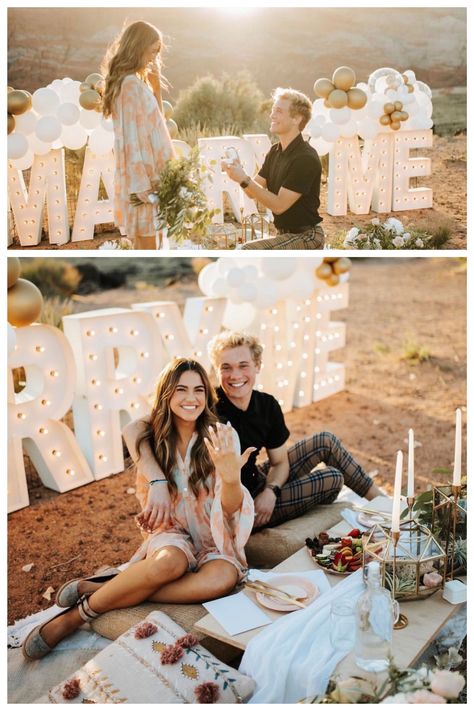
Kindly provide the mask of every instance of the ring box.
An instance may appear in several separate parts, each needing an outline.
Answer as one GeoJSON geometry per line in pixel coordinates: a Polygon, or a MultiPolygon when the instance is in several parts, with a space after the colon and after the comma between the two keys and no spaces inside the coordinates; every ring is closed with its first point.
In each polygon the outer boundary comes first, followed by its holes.
{"type": "Polygon", "coordinates": [[[445,583],[443,594],[443,598],[452,604],[458,604],[466,601],[467,597],[467,585],[459,580],[453,580],[445,583]]]}

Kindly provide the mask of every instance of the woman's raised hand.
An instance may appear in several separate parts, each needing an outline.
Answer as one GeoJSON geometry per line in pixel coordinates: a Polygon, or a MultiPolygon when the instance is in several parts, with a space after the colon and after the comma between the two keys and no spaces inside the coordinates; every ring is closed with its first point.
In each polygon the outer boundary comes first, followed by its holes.
{"type": "Polygon", "coordinates": [[[148,533],[150,533],[159,528],[166,529],[170,525],[171,502],[168,486],[165,482],[159,482],[149,486],[147,501],[145,506],[141,512],[135,517],[136,522],[139,528],[148,533]]]}
{"type": "Polygon", "coordinates": [[[215,431],[212,427],[209,427],[209,438],[204,439],[208,450],[215,467],[216,472],[226,484],[232,484],[240,482],[240,475],[241,469],[247,461],[250,455],[256,448],[250,447],[241,455],[236,451],[235,432],[229,422],[226,426],[217,422],[215,431]]]}

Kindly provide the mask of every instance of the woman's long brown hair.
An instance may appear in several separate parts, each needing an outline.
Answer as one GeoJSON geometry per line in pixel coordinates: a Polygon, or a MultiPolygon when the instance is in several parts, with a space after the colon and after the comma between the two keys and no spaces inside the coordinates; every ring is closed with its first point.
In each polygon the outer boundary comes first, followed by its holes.
{"type": "Polygon", "coordinates": [[[122,82],[126,75],[135,74],[143,69],[143,57],[146,50],[158,40],[163,47],[162,35],[159,30],[151,24],[143,21],[137,21],[127,26],[108,49],[102,64],[101,69],[105,77],[106,84],[103,99],[103,113],[105,117],[110,116],[114,111],[115,102],[120,93],[122,82]]]}
{"type": "Polygon", "coordinates": [[[206,399],[205,408],[196,421],[197,438],[191,450],[191,474],[189,482],[194,494],[198,496],[201,486],[210,491],[206,480],[214,471],[214,466],[204,442],[204,437],[209,437],[208,427],[216,423],[218,418],[213,411],[217,400],[215,392],[203,367],[195,360],[183,358],[175,358],[161,373],[157,387],[155,401],[149,420],[149,424],[147,428],[138,438],[136,447],[139,455],[142,443],[148,441],[172,492],[176,494],[177,488],[172,474],[176,463],[176,454],[178,438],[173,414],[170,407],[170,401],[182,374],[187,371],[195,371],[200,377],[205,389],[206,399]]]}

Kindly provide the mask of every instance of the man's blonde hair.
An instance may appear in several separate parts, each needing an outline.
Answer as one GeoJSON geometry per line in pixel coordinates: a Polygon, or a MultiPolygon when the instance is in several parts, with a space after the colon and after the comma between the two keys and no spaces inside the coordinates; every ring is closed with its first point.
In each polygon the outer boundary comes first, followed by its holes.
{"type": "Polygon", "coordinates": [[[241,332],[229,331],[223,331],[210,340],[208,346],[208,353],[212,364],[215,370],[217,370],[217,360],[220,353],[224,350],[243,346],[247,346],[250,351],[252,359],[257,367],[261,366],[263,348],[258,339],[252,335],[241,332]]]}
{"type": "Polygon", "coordinates": [[[303,93],[291,88],[285,88],[277,87],[272,94],[273,101],[276,101],[280,99],[289,100],[290,102],[289,111],[291,117],[301,116],[301,120],[299,126],[299,130],[302,131],[305,127],[311,118],[312,112],[312,104],[308,96],[303,93]]]}

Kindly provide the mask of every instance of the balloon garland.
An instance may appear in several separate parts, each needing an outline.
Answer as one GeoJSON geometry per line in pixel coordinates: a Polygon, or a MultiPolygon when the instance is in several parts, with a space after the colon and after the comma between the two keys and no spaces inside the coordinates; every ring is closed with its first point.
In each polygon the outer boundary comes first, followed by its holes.
{"type": "Polygon", "coordinates": [[[315,270],[315,276],[325,282],[330,287],[337,286],[340,282],[341,275],[349,272],[351,268],[352,264],[350,259],[345,257],[340,258],[334,257],[325,257],[322,262],[315,270]]]}
{"type": "Polygon", "coordinates": [[[27,326],[37,320],[41,313],[43,305],[43,298],[39,289],[31,281],[20,278],[21,271],[21,267],[19,259],[11,256],[8,260],[8,270],[7,283],[8,287],[7,310],[8,323],[12,326],[21,327],[27,326]]]}

